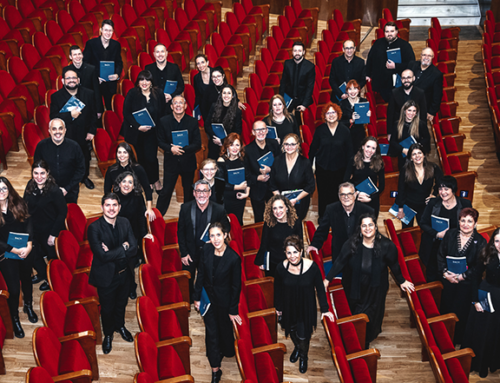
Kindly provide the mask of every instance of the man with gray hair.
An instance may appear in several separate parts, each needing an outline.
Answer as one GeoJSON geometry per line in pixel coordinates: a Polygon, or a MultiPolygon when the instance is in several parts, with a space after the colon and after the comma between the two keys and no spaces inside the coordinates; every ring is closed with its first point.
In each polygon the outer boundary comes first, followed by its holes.
{"type": "Polygon", "coordinates": [[[191,272],[191,277],[189,281],[191,302],[193,301],[193,284],[199,261],[203,254],[203,247],[207,241],[205,235],[210,224],[216,222],[220,222],[229,232],[230,226],[225,210],[222,205],[210,201],[211,190],[210,185],[206,180],[198,180],[194,185],[194,189],[193,193],[194,199],[181,205],[178,224],[178,239],[179,249],[184,270],[191,272]]]}
{"type": "Polygon", "coordinates": [[[328,236],[330,229],[332,230],[331,255],[334,263],[344,243],[351,237],[359,223],[359,218],[362,214],[369,213],[374,214],[373,209],[366,204],[356,201],[358,193],[352,183],[346,182],[339,185],[338,195],[340,201],[332,203],[328,205],[307,251],[317,251],[321,249],[328,236]]]}

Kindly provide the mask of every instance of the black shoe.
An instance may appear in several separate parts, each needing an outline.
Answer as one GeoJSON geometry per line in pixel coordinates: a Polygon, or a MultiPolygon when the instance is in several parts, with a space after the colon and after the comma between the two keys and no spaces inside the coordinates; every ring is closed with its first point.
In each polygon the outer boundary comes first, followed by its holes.
{"type": "Polygon", "coordinates": [[[15,337],[18,338],[24,338],[25,336],[25,334],[20,322],[18,314],[14,315],[16,316],[12,316],[13,329],[15,337]]]}
{"type": "Polygon", "coordinates": [[[83,182],[86,187],[87,188],[91,190],[95,188],[95,186],[93,182],[88,178],[86,178],[83,182]]]}
{"type": "Polygon", "coordinates": [[[23,308],[23,312],[27,314],[28,318],[31,323],[36,323],[38,322],[38,318],[36,313],[34,312],[31,301],[27,302],[25,302],[23,308]]]}
{"type": "Polygon", "coordinates": [[[37,274],[32,277],[32,282],[33,284],[37,284],[43,281],[46,278],[41,278],[39,274],[37,274]]]}
{"type": "Polygon", "coordinates": [[[137,294],[135,290],[131,291],[129,295],[130,299],[135,300],[137,298],[137,294]]]}
{"type": "Polygon", "coordinates": [[[107,335],[109,336],[105,336],[105,337],[102,344],[102,350],[104,354],[108,354],[110,353],[112,349],[112,345],[113,335],[107,335]]]}
{"type": "Polygon", "coordinates": [[[131,334],[125,327],[121,327],[117,332],[120,334],[123,339],[124,340],[128,342],[133,342],[133,338],[131,334]]]}
{"type": "Polygon", "coordinates": [[[219,367],[219,370],[215,372],[212,371],[212,378],[211,383],[219,383],[221,378],[222,372],[222,371],[219,367]]]}
{"type": "Polygon", "coordinates": [[[300,357],[299,368],[300,373],[306,373],[308,368],[308,358],[306,357],[300,357]]]}
{"type": "Polygon", "coordinates": [[[45,281],[40,285],[39,290],[42,291],[49,291],[50,289],[50,288],[49,284],[45,281]]]}
{"type": "Polygon", "coordinates": [[[290,356],[290,362],[292,363],[296,363],[299,358],[299,351],[298,347],[295,347],[293,351],[290,356]]]}
{"type": "Polygon", "coordinates": [[[290,337],[294,345],[294,349],[290,356],[290,361],[291,363],[295,363],[298,361],[299,355],[299,340],[297,336],[296,330],[292,331],[290,331],[290,337]]]}

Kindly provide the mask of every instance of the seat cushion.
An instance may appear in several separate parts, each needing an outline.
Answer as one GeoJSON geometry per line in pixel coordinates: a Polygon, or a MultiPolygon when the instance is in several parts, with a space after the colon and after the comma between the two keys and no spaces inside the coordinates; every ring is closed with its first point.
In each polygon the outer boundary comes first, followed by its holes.
{"type": "Polygon", "coordinates": [[[413,254],[417,254],[418,252],[415,245],[412,235],[409,233],[406,232],[399,234],[399,240],[402,246],[402,250],[404,251],[405,256],[411,255],[413,254]]]}
{"type": "Polygon", "coordinates": [[[419,297],[420,303],[424,311],[427,318],[431,318],[440,315],[439,309],[438,309],[434,299],[430,291],[428,290],[422,290],[417,293],[418,297],[419,297]]]}
{"type": "Polygon", "coordinates": [[[353,323],[349,322],[345,323],[339,325],[340,332],[342,337],[343,342],[347,355],[355,352],[362,351],[362,348],[359,341],[358,336],[353,323]]]}
{"type": "Polygon", "coordinates": [[[412,281],[415,285],[426,283],[426,280],[419,261],[415,259],[406,262],[406,265],[412,281]]]}
{"type": "Polygon", "coordinates": [[[172,378],[184,375],[186,374],[182,361],[175,350],[172,346],[165,346],[158,349],[158,372],[160,380],[172,378]]]}
{"type": "Polygon", "coordinates": [[[64,326],[64,334],[67,335],[85,331],[95,331],[91,321],[83,305],[77,304],[69,307],[67,310],[64,326]]]}
{"type": "Polygon", "coordinates": [[[276,370],[271,358],[268,353],[263,352],[255,355],[255,364],[257,373],[258,381],[260,383],[279,383],[279,381],[276,370]]]}
{"type": "Polygon", "coordinates": [[[252,338],[253,347],[259,347],[272,344],[273,343],[271,335],[268,327],[263,317],[256,317],[250,319],[250,330],[252,338]]]}
{"type": "Polygon", "coordinates": [[[338,371],[339,375],[341,375],[344,383],[354,383],[354,382],[350,366],[346,358],[345,352],[343,348],[339,346],[335,346],[335,353],[339,368],[340,371],[338,371]]]}
{"type": "Polygon", "coordinates": [[[367,364],[365,360],[361,358],[357,358],[350,361],[349,364],[350,364],[354,379],[356,383],[371,383],[372,381],[369,370],[367,364]]]}
{"type": "Polygon", "coordinates": [[[446,354],[446,353],[455,351],[455,347],[443,322],[431,323],[430,327],[434,336],[436,343],[442,354],[446,354]]]}
{"type": "Polygon", "coordinates": [[[58,368],[59,374],[63,374],[83,370],[91,370],[91,366],[84,351],[81,346],[76,340],[73,340],[62,343],[61,354],[60,352],[59,363],[58,368]]]}
{"type": "Polygon", "coordinates": [[[459,360],[456,358],[453,358],[446,360],[445,363],[448,368],[449,373],[454,383],[465,383],[469,382],[469,381],[461,365],[459,360]]]}

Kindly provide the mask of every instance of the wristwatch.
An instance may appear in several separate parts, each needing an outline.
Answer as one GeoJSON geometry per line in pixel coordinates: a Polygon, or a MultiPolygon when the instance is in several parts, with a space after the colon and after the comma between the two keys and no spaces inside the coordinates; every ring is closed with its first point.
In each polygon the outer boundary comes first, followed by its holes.
{"type": "Polygon", "coordinates": [[[125,243],[122,245],[125,251],[127,251],[129,249],[129,245],[125,243]]]}

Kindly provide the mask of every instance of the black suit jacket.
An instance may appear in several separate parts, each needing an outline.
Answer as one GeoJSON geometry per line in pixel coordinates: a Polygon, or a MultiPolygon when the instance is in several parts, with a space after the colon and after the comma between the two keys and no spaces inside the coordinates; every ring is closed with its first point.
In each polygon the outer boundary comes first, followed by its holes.
{"type": "MultiPolygon", "coordinates": [[[[331,245],[332,255],[332,260],[335,261],[344,244],[348,240],[348,236],[344,220],[345,210],[340,202],[336,202],[328,205],[313,238],[311,245],[320,250],[328,236],[331,227],[332,233],[332,241],[331,245]]],[[[373,209],[365,204],[360,202],[355,202],[354,212],[356,225],[358,224],[359,218],[362,214],[369,213],[373,214],[373,209]]]]}
{"type": "Polygon", "coordinates": [[[421,70],[421,61],[410,61],[408,65],[408,69],[412,70],[416,77],[415,85],[424,91],[427,105],[427,113],[435,116],[440,108],[443,92],[443,74],[439,69],[432,64],[418,76],[418,74],[421,70]]]}
{"type": "Polygon", "coordinates": [[[202,289],[204,287],[211,302],[218,307],[227,308],[230,315],[238,315],[238,307],[241,288],[241,260],[237,253],[228,246],[225,251],[215,272],[213,270],[213,266],[215,255],[215,249],[211,243],[207,243],[204,247],[204,254],[202,258],[198,269],[198,273],[195,286],[194,298],[195,302],[200,300],[202,289]]]}
{"type": "Polygon", "coordinates": [[[108,287],[111,283],[116,271],[115,268],[115,261],[126,260],[128,264],[131,259],[136,255],[137,249],[137,242],[128,219],[123,217],[117,217],[115,225],[119,232],[119,246],[112,248],[110,244],[113,238],[113,234],[108,223],[105,221],[104,217],[100,217],[99,219],[91,224],[88,229],[88,239],[93,255],[91,270],[89,276],[89,283],[96,287],[108,287]],[[126,241],[130,245],[128,250],[125,250],[122,245],[126,241]],[[105,252],[102,247],[102,243],[108,246],[109,251],[105,252]]]}
{"type": "Polygon", "coordinates": [[[121,45],[118,41],[111,39],[108,46],[105,50],[100,37],[96,37],[87,41],[83,54],[84,54],[84,62],[88,63],[92,65],[96,68],[97,75],[100,76],[100,61],[114,61],[115,65],[115,74],[119,74],[117,75],[120,76],[123,69],[123,64],[121,56],[121,45]]]}
{"type": "MultiPolygon", "coordinates": [[[[163,71],[160,70],[155,62],[146,66],[144,70],[149,70],[153,76],[153,85],[164,91],[165,85],[167,80],[172,81],[177,81],[177,88],[171,95],[173,99],[176,95],[181,95],[184,91],[184,81],[181,73],[178,66],[174,63],[168,62],[163,71]]],[[[171,106],[171,101],[170,100],[168,104],[168,108],[171,112],[170,104],[171,106]]]]}
{"type": "MultiPolygon", "coordinates": [[[[388,134],[395,134],[394,127],[395,123],[400,120],[399,119],[402,108],[405,102],[405,94],[404,89],[402,86],[392,90],[392,96],[389,102],[387,110],[387,130],[388,134]]],[[[420,112],[419,114],[420,120],[425,122],[427,118],[427,106],[424,91],[416,86],[414,84],[410,94],[410,100],[414,100],[419,106],[420,112]]]]}
{"type": "MultiPolygon", "coordinates": [[[[196,207],[196,200],[192,200],[181,205],[178,224],[178,241],[181,257],[185,257],[189,254],[193,260],[197,255],[196,247],[197,241],[195,237],[196,228],[193,224],[193,213],[196,218],[195,211],[196,207]]],[[[226,229],[229,233],[230,225],[227,216],[223,206],[210,201],[207,209],[209,209],[207,218],[207,222],[213,223],[216,222],[220,222],[226,229]]],[[[213,189],[211,193],[215,193],[213,189]]]]}
{"type": "Polygon", "coordinates": [[[344,83],[346,83],[353,79],[357,81],[361,89],[363,88],[366,82],[366,78],[365,61],[359,57],[354,56],[350,63],[347,62],[344,55],[335,58],[332,62],[329,78],[329,82],[332,89],[331,98],[332,102],[338,103],[337,97],[339,98],[344,94],[338,87],[344,83]]]}
{"type": "Polygon", "coordinates": [[[97,72],[95,66],[84,62],[79,69],[72,64],[68,65],[68,68],[70,68],[78,74],[80,81],[81,86],[93,91],[95,99],[95,108],[97,113],[103,113],[104,111],[102,97],[100,92],[99,83],[97,72]]]}
{"type": "MultiPolygon", "coordinates": [[[[297,106],[302,105],[306,108],[313,103],[312,97],[315,81],[315,68],[314,64],[307,60],[303,59],[299,75],[298,91],[295,99],[291,105],[292,109],[297,106]]],[[[293,83],[294,79],[294,66],[296,65],[293,59],[285,60],[283,73],[280,85],[279,93],[283,96],[286,94],[293,98],[293,93],[294,87],[293,83]]]]}
{"type": "Polygon", "coordinates": [[[71,97],[71,95],[64,87],[51,95],[50,116],[51,119],[58,118],[62,119],[65,123],[67,131],[66,137],[80,143],[85,141],[87,133],[96,134],[97,114],[95,107],[95,97],[93,91],[83,87],[79,87],[75,97],[85,104],[85,106],[77,118],[73,120],[71,116],[71,112],[60,113],[60,111],[71,97]]]}

